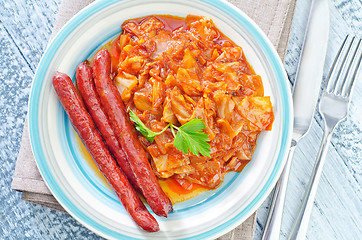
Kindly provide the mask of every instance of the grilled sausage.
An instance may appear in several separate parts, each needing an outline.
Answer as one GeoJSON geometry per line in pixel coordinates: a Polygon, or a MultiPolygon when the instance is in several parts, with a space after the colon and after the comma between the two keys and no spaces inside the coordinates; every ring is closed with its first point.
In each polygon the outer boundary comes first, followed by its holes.
{"type": "Polygon", "coordinates": [[[88,112],[91,116],[98,130],[102,136],[106,143],[110,151],[114,156],[122,170],[130,182],[135,188],[136,190],[140,191],[140,189],[136,179],[130,167],[128,160],[115,135],[109,122],[108,118],[101,107],[100,100],[95,88],[94,83],[92,69],[87,60],[78,65],[76,73],[76,81],[79,92],[82,98],[88,112]]]}
{"type": "Polygon", "coordinates": [[[152,170],[145,151],[139,141],[136,133],[132,124],[128,118],[121,98],[119,93],[114,85],[110,76],[111,72],[111,58],[109,52],[105,49],[98,52],[95,56],[93,62],[93,72],[95,84],[102,106],[106,113],[110,121],[117,138],[128,158],[131,168],[137,179],[140,185],[142,193],[148,203],[156,215],[167,217],[168,212],[172,211],[172,205],[170,200],[165,194],[159,184],[155,175],[152,170]]]}
{"type": "Polygon", "coordinates": [[[53,86],[71,122],[78,134],[80,138],[87,148],[100,170],[114,190],[125,208],[139,226],[147,231],[153,232],[159,230],[158,224],[154,217],[149,213],[133,188],[118,166],[103,142],[102,138],[96,128],[70,78],[70,77],[65,74],[57,72],[53,78],[53,86]]]}

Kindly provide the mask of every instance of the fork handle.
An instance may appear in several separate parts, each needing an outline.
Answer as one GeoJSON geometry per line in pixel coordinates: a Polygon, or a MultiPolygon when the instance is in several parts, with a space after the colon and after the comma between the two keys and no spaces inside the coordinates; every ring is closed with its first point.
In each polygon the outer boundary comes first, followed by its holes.
{"type": "Polygon", "coordinates": [[[262,240],[279,240],[281,227],[282,217],[284,204],[287,187],[288,180],[290,168],[294,153],[297,142],[293,140],[290,148],[287,161],[283,171],[275,187],[274,193],[267,220],[263,233],[262,240]]]}
{"type": "Polygon", "coordinates": [[[310,177],[306,192],[305,192],[301,208],[300,208],[298,216],[293,226],[292,231],[288,239],[291,240],[304,240],[307,232],[310,217],[314,202],[315,196],[317,191],[318,185],[328,150],[328,149],[332,134],[332,130],[327,128],[326,128],[324,132],[323,137],[318,154],[311,177],[310,177]]]}

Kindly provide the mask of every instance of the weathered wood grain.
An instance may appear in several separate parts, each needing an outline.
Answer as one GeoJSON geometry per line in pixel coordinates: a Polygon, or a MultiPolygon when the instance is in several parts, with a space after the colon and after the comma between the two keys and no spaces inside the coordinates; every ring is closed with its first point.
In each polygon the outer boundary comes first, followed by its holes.
{"type": "Polygon", "coordinates": [[[1,82],[0,87],[0,149],[0,184],[1,188],[0,201],[0,239],[61,239],[67,236],[81,239],[83,234],[85,239],[89,236],[95,236],[68,215],[22,201],[19,193],[12,191],[10,187],[18,151],[20,146],[20,142],[24,120],[27,112],[27,102],[31,84],[33,73],[17,46],[14,43],[5,28],[1,24],[0,29],[0,52],[1,56],[0,67],[0,78],[1,82]]]}
{"type": "Polygon", "coordinates": [[[0,164],[0,184],[1,188],[0,201],[0,239],[101,239],[88,230],[67,214],[62,213],[39,206],[22,201],[19,193],[10,189],[11,181],[20,144],[23,125],[27,112],[28,97],[33,76],[49,39],[60,1],[0,1],[0,52],[1,56],[0,65],[0,164]]]}
{"type": "MultiPolygon", "coordinates": [[[[32,0],[18,0],[12,1],[0,0],[0,52],[1,56],[0,65],[0,182],[1,189],[0,200],[0,239],[100,239],[68,215],[22,201],[19,193],[10,190],[11,178],[15,165],[16,158],[20,145],[23,124],[27,111],[27,105],[31,82],[37,66],[46,47],[61,0],[38,1],[32,0]]],[[[332,140],[316,198],[307,239],[362,239],[361,223],[362,219],[362,196],[361,192],[362,170],[361,162],[362,158],[362,103],[362,74],[360,74],[353,96],[348,119],[338,126],[332,140]]],[[[300,142],[296,151],[291,173],[287,197],[287,205],[285,209],[282,232],[284,237],[290,232],[292,222],[295,218],[312,169],[322,135],[321,117],[316,114],[310,134],[300,142]]],[[[362,36],[362,13],[360,0],[332,0],[330,4],[331,14],[331,36],[325,70],[326,74],[344,34],[348,32],[353,32],[358,35],[362,36]]],[[[285,62],[286,69],[293,82],[300,51],[303,31],[305,27],[308,1],[298,1],[290,42],[285,62]]],[[[255,239],[260,239],[264,224],[265,224],[270,198],[259,208],[255,239]]]]}
{"type": "Polygon", "coordinates": [[[0,10],[1,22],[9,37],[14,43],[17,49],[19,49],[20,53],[33,72],[35,72],[37,66],[43,53],[46,48],[53,26],[60,1],[61,0],[41,1],[10,1],[2,0],[0,10]]]}
{"type": "MultiPolygon", "coordinates": [[[[362,96],[362,74],[360,74],[354,89],[347,120],[338,125],[333,136],[322,175],[306,239],[362,239],[361,227],[362,217],[362,197],[361,192],[362,170],[361,164],[362,156],[362,136],[361,132],[362,106],[361,102],[362,96]]],[[[298,145],[291,170],[284,213],[281,239],[285,239],[292,228],[292,224],[297,215],[298,210],[312,170],[322,136],[322,122],[320,114],[317,112],[310,132],[298,145]]],[[[361,37],[362,33],[362,16],[361,5],[359,1],[340,1],[336,0],[330,2],[330,14],[331,18],[330,37],[324,73],[325,78],[341,42],[347,33],[351,33],[361,37]]],[[[293,82],[295,77],[297,64],[301,49],[303,34],[305,27],[309,1],[298,1],[289,45],[285,63],[288,74],[293,82]]],[[[270,199],[268,199],[258,211],[258,222],[255,239],[260,239],[264,224],[266,220],[270,199]]]]}

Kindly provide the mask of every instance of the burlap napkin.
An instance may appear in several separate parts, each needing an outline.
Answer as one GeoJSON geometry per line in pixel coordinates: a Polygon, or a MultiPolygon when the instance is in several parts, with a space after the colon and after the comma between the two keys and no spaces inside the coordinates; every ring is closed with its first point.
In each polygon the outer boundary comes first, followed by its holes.
{"type": "MultiPolygon", "coordinates": [[[[285,54],[295,7],[295,0],[227,0],[244,11],[247,15],[253,19],[266,34],[277,50],[282,59],[285,54]]],[[[54,198],[44,182],[39,172],[34,159],[30,144],[28,129],[28,123],[26,118],[24,127],[21,145],[13,178],[12,189],[17,190],[22,192],[22,199],[31,202],[35,203],[61,211],[65,211],[54,198]]],[[[51,40],[64,24],[74,15],[89,4],[94,0],[63,0],[57,17],[51,38],[51,40]]],[[[255,213],[242,224],[234,230],[227,234],[218,239],[253,239],[255,227],[256,215],[255,213]]]]}

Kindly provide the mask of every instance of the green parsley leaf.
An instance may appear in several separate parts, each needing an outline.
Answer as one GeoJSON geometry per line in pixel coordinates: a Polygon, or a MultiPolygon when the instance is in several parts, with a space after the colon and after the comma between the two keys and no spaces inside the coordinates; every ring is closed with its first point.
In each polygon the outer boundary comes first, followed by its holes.
{"type": "Polygon", "coordinates": [[[138,117],[132,110],[129,110],[130,119],[135,123],[135,128],[151,143],[153,143],[155,136],[162,134],[168,127],[167,125],[161,132],[154,132],[148,128],[146,126],[138,117]]]}
{"type": "MultiPolygon", "coordinates": [[[[203,130],[206,126],[205,125],[201,119],[193,119],[180,127],[180,129],[181,129],[188,132],[199,132],[203,130]]],[[[206,133],[205,135],[207,136],[206,133]]]]}
{"type": "Polygon", "coordinates": [[[189,122],[185,124],[180,127],[177,127],[171,124],[171,128],[176,128],[178,131],[175,137],[174,144],[175,147],[185,154],[189,151],[193,154],[197,156],[201,153],[201,155],[210,157],[210,146],[207,142],[209,141],[208,135],[200,131],[206,127],[201,119],[194,119],[189,122]]]}
{"type": "Polygon", "coordinates": [[[183,153],[186,154],[187,154],[189,150],[188,146],[191,144],[187,142],[188,140],[188,138],[181,132],[183,131],[179,131],[175,137],[174,142],[174,146],[183,153]]]}
{"type": "Polygon", "coordinates": [[[201,155],[210,157],[210,148],[208,135],[201,131],[206,127],[201,119],[194,119],[183,125],[179,127],[176,126],[171,123],[166,126],[161,132],[154,132],[148,128],[146,126],[138,117],[132,110],[129,110],[130,119],[135,123],[135,127],[149,142],[153,143],[155,136],[162,134],[169,126],[175,138],[174,142],[174,146],[179,150],[185,154],[188,154],[189,151],[196,156],[201,155]],[[175,133],[175,129],[177,130],[177,134],[175,133]]]}

